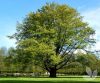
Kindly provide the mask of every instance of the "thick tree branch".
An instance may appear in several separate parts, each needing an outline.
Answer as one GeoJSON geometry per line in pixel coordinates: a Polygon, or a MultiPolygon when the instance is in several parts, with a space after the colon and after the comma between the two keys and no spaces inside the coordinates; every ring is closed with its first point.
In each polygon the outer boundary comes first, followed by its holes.
{"type": "Polygon", "coordinates": [[[51,71],[50,70],[47,64],[46,65],[47,61],[44,61],[44,66],[47,71],[51,71]]]}
{"type": "Polygon", "coordinates": [[[65,55],[69,55],[69,58],[66,59],[66,57],[64,61],[59,62],[57,65],[59,66],[59,65],[61,65],[60,67],[57,68],[57,70],[63,67],[63,66],[67,64],[67,62],[69,62],[70,58],[73,56],[73,52],[71,52],[73,49],[77,49],[77,44],[79,42],[75,43],[70,50],[71,50],[63,55],[63,58],[65,55]],[[71,52],[71,53],[70,52],[71,52]],[[63,64],[64,63],[64,64],[63,64]]]}

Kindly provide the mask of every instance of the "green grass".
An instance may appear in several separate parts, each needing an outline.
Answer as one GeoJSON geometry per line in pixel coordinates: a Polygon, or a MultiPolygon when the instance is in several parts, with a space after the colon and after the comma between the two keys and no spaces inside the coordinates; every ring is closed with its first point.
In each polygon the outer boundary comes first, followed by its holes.
{"type": "Polygon", "coordinates": [[[0,83],[91,83],[89,82],[94,83],[100,83],[100,78],[97,78],[93,80],[87,80],[89,81],[86,80],[82,77],[67,77],[53,78],[25,78],[19,77],[17,78],[0,78],[0,83]]]}

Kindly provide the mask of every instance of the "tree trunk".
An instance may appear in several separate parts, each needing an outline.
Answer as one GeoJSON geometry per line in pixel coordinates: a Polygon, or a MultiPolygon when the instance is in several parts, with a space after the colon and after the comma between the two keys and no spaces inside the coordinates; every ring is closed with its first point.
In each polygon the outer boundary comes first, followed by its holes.
{"type": "Polygon", "coordinates": [[[49,77],[55,78],[56,76],[56,71],[58,71],[54,68],[51,68],[49,74],[50,72],[50,76],[49,77]]]}

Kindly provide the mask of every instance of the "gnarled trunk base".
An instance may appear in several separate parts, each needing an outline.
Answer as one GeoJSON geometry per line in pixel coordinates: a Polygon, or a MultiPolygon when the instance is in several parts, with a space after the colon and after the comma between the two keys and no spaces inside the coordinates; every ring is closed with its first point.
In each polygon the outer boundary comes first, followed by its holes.
{"type": "Polygon", "coordinates": [[[50,72],[50,76],[49,77],[55,78],[56,76],[56,72],[57,70],[53,68],[51,68],[49,74],[50,72]]]}

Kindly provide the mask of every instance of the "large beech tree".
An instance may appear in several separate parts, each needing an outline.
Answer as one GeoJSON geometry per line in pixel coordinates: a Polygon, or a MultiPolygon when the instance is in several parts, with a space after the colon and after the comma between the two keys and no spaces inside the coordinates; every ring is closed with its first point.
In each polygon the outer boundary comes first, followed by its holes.
{"type": "MultiPolygon", "coordinates": [[[[18,24],[16,33],[12,36],[10,37],[16,38],[17,42],[17,49],[22,50],[23,53],[29,56],[33,56],[33,60],[37,66],[38,65],[41,66],[41,67],[46,69],[49,73],[50,71],[50,77],[56,77],[56,71],[60,69],[66,65],[74,54],[74,51],[78,49],[84,49],[89,45],[90,45],[95,42],[92,36],[96,32],[90,27],[89,27],[87,23],[83,22],[82,17],[75,9],[67,5],[61,5],[53,3],[49,4],[47,4],[40,9],[39,8],[36,12],[32,12],[27,15],[23,22],[18,24]]],[[[22,59],[24,59],[23,57],[22,59]]]]}

